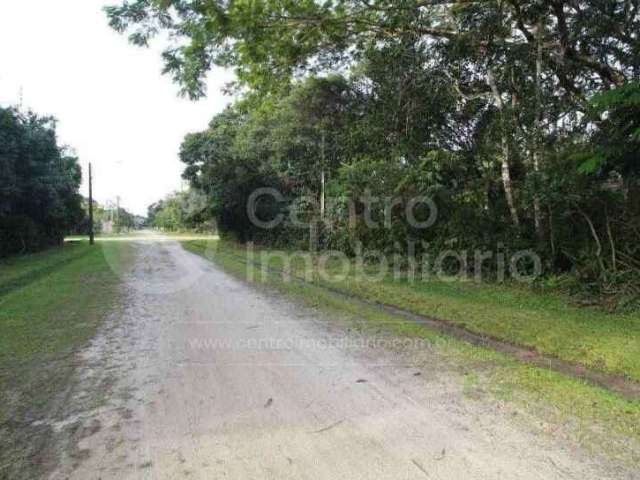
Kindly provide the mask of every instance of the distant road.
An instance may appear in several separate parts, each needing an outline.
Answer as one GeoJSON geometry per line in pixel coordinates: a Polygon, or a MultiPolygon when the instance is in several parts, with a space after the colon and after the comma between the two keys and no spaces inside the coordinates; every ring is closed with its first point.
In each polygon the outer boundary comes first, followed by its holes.
{"type": "MultiPolygon", "coordinates": [[[[460,386],[437,368],[417,370],[407,357],[378,347],[358,347],[361,338],[329,324],[322,316],[232,278],[207,261],[189,253],[171,238],[147,234],[145,238],[134,236],[132,270],[124,275],[125,301],[84,355],[76,392],[69,401],[74,420],[81,419],[83,427],[61,447],[67,454],[52,478],[93,479],[359,479],[470,479],[610,479],[623,477],[593,457],[560,442],[527,431],[497,406],[465,399],[460,386]],[[86,405],[87,391],[102,390],[105,405],[86,405]]],[[[430,363],[429,352],[422,352],[421,364],[430,363]]]]}

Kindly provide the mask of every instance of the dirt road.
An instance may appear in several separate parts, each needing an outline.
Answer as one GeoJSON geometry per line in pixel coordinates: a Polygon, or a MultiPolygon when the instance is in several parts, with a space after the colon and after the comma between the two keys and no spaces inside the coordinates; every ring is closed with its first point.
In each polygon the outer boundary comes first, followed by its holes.
{"type": "Polygon", "coordinates": [[[329,325],[322,316],[233,279],[208,262],[183,250],[177,243],[133,243],[135,253],[123,282],[127,298],[121,311],[115,313],[80,361],[80,375],[68,407],[68,417],[55,426],[60,432],[79,425],[59,448],[59,466],[50,478],[97,479],[423,479],[578,479],[633,478],[630,473],[615,469],[569,445],[527,431],[495,406],[464,399],[459,383],[449,380],[446,374],[423,367],[429,355],[421,357],[420,369],[397,351],[363,345],[363,339],[329,325]]]}

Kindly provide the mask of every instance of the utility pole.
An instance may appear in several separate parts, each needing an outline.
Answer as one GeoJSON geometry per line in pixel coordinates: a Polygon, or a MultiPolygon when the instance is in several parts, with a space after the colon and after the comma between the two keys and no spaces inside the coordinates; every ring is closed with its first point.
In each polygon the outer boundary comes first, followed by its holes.
{"type": "Polygon", "coordinates": [[[94,222],[93,209],[92,174],[92,166],[89,162],[89,223],[90,221],[89,230],[89,237],[90,245],[94,245],[95,240],[94,239],[94,222]]]}
{"type": "Polygon", "coordinates": [[[120,196],[117,196],[116,199],[116,218],[117,232],[115,233],[120,233],[120,227],[121,229],[120,220],[120,196]]]}

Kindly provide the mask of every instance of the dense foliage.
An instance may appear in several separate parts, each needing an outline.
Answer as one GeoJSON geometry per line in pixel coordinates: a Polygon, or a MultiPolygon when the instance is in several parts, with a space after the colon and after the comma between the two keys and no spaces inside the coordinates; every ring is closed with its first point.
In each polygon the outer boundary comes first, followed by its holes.
{"type": "Polygon", "coordinates": [[[203,79],[213,64],[234,67],[243,99],[214,119],[206,131],[186,137],[182,150],[186,179],[211,198],[221,228],[235,233],[240,239],[305,245],[310,236],[322,247],[353,251],[355,242],[390,253],[403,250],[413,241],[421,254],[452,248],[459,251],[532,249],[542,257],[547,278],[561,274],[587,292],[622,303],[638,299],[640,280],[640,188],[639,184],[640,124],[640,2],[636,0],[435,1],[415,0],[239,1],[136,0],[108,9],[112,27],[131,32],[131,41],[142,45],[160,31],[169,31],[177,43],[164,54],[166,69],[193,99],[205,94],[203,79]],[[286,222],[271,230],[258,229],[248,217],[245,206],[252,192],[261,187],[274,187],[284,194],[280,200],[260,203],[262,219],[287,210],[300,195],[315,199],[321,208],[306,209],[307,219],[318,220],[316,229],[300,229],[286,222]],[[402,215],[402,205],[423,194],[432,198],[438,207],[438,222],[428,230],[413,229],[402,215]],[[386,228],[365,228],[362,222],[349,222],[344,210],[352,203],[361,217],[363,196],[400,199],[390,215],[378,201],[373,218],[389,220],[386,228]],[[347,199],[324,205],[325,198],[347,199]]]}
{"type": "MultiPolygon", "coordinates": [[[[123,208],[109,203],[106,207],[94,200],[93,203],[93,228],[94,234],[114,234],[125,233],[143,227],[146,219],[143,217],[137,216],[123,208]]],[[[88,215],[72,229],[71,234],[76,235],[89,235],[90,231],[90,220],[88,215]]],[[[82,207],[84,212],[88,212],[88,199],[83,198],[82,207]]]]}
{"type": "Polygon", "coordinates": [[[11,254],[35,251],[61,243],[65,234],[77,225],[85,217],[81,205],[82,198],[78,193],[81,180],[81,170],[77,159],[56,143],[55,120],[47,117],[40,117],[32,113],[24,114],[12,108],[0,108],[0,258],[11,254]]]}
{"type": "Polygon", "coordinates": [[[187,231],[210,232],[215,230],[215,223],[209,201],[203,194],[196,190],[188,190],[188,191],[171,194],[165,198],[149,206],[146,221],[146,226],[170,232],[187,231]]]}

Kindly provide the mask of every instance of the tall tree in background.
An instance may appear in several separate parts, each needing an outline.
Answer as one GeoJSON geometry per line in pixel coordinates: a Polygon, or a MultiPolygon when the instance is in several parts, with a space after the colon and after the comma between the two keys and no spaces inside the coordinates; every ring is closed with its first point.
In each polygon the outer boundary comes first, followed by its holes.
{"type": "Polygon", "coordinates": [[[57,145],[54,120],[48,117],[40,117],[32,113],[23,114],[13,109],[0,109],[0,215],[0,256],[23,252],[30,252],[61,243],[65,234],[73,227],[81,223],[84,216],[81,204],[81,197],[78,192],[81,180],[81,171],[76,158],[57,145]]]}

